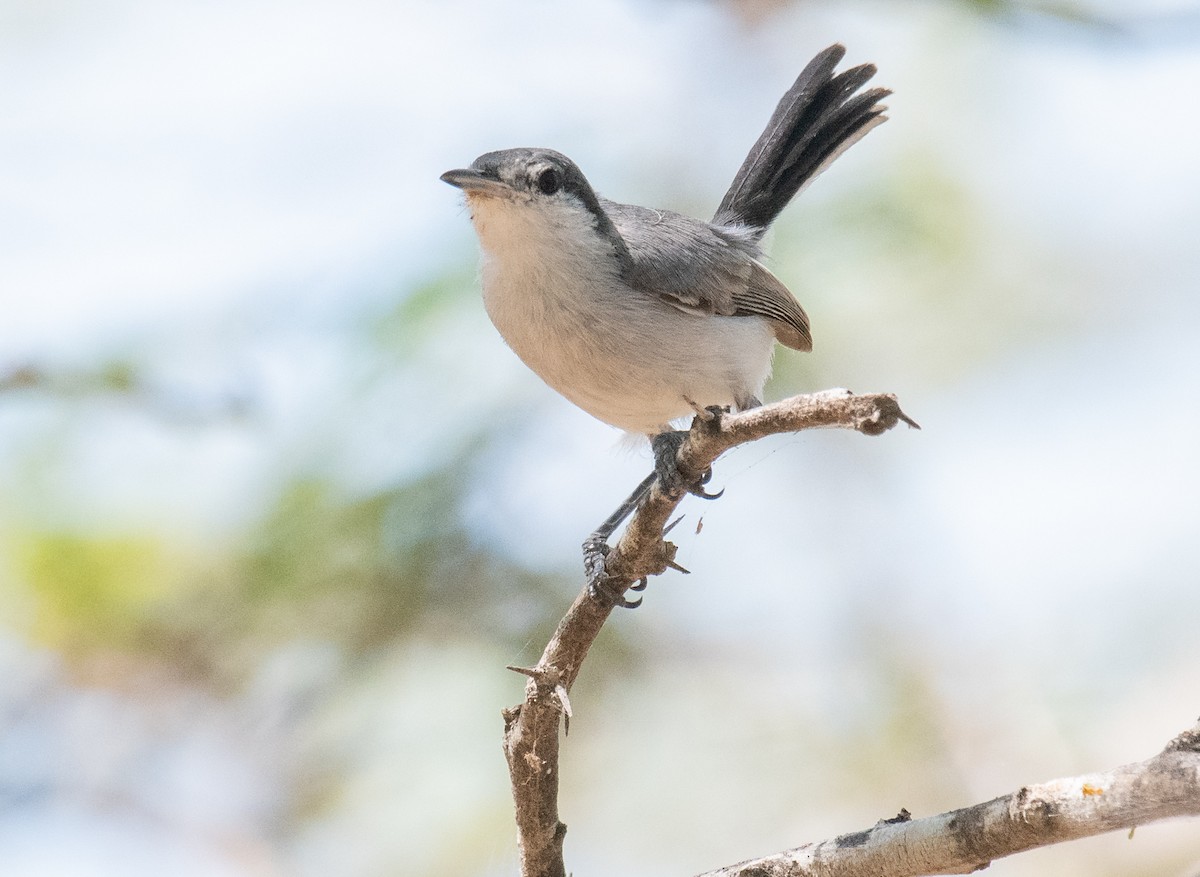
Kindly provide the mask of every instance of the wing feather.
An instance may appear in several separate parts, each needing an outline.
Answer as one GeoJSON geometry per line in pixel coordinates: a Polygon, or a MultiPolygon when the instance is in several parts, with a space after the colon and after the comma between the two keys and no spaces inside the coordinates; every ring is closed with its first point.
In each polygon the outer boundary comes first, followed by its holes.
{"type": "Polygon", "coordinates": [[[808,316],[789,290],[758,259],[760,251],[752,236],[737,229],[725,228],[668,211],[661,211],[604,201],[603,206],[625,242],[629,260],[625,265],[626,279],[636,291],[657,297],[679,310],[693,315],[754,316],[768,319],[779,343],[806,352],[812,345],[808,316]]]}
{"type": "Polygon", "coordinates": [[[735,315],[759,315],[770,320],[777,340],[786,346],[801,351],[812,351],[812,341],[809,319],[802,307],[785,285],[756,259],[753,263],[749,280],[744,289],[734,294],[735,315]]]}

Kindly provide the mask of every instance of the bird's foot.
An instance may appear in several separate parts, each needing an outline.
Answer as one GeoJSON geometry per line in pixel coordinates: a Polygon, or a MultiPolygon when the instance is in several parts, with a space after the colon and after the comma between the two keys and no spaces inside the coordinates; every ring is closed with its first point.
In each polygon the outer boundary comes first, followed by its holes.
{"type": "MultiPolygon", "coordinates": [[[[712,470],[710,466],[697,476],[689,479],[680,471],[678,463],[678,451],[689,434],[685,431],[671,430],[654,435],[650,440],[655,460],[655,471],[662,488],[674,497],[686,492],[704,499],[715,499],[723,495],[723,490],[716,493],[709,493],[702,488],[712,478],[712,470]]],[[[715,419],[718,415],[711,409],[707,409],[715,419]]]]}
{"type": "MultiPolygon", "coordinates": [[[[618,585],[614,579],[608,575],[606,568],[606,559],[611,549],[605,540],[594,534],[583,543],[584,566],[588,593],[591,597],[604,605],[632,609],[641,605],[643,599],[627,600],[624,595],[626,588],[618,585]]],[[[628,586],[627,590],[642,591],[647,587],[648,579],[644,577],[628,586]]]]}

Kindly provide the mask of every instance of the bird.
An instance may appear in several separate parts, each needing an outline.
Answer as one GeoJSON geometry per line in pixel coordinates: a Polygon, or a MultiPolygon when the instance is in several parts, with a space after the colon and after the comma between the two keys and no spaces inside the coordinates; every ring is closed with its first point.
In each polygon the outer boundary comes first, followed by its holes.
{"type": "Polygon", "coordinates": [[[841,154],[887,118],[881,100],[892,92],[878,87],[863,89],[877,69],[870,63],[835,72],[847,49],[836,43],[815,55],[783,96],[708,222],[671,211],[615,202],[599,196],[575,162],[554,149],[522,147],[484,153],[467,167],[445,172],[441,180],[462,190],[482,252],[481,278],[484,309],[507,344],[546,384],[599,421],[651,439],[656,477],[666,487],[712,498],[702,487],[705,476],[688,484],[672,465],[684,433],[672,427],[676,420],[711,409],[746,410],[759,405],[777,344],[802,352],[812,350],[811,321],[800,303],[764,263],[763,236],[788,203],[841,154]]]}

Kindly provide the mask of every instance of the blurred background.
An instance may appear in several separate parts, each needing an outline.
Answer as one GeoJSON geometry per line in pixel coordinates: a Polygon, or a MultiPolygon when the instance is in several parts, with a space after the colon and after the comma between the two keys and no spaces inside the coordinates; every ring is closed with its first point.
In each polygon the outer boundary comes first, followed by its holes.
{"type": "MultiPolygon", "coordinates": [[[[0,4],[0,563],[0,859],[11,876],[514,875],[516,854],[499,710],[520,700],[523,680],[503,666],[532,663],[582,582],[578,543],[649,469],[649,454],[555,396],[517,361],[487,322],[476,285],[477,246],[459,195],[437,177],[490,149],[537,144],[569,153],[606,197],[709,216],[781,94],[816,50],[842,40],[849,64],[876,62],[893,118],[846,154],[783,217],[769,243],[772,265],[813,317],[815,353],[780,352],[768,398],[837,386],[895,393],[923,427],[872,439],[838,431],[783,437],[738,449],[716,467],[717,503],[688,499],[674,537],[691,575],[654,579],[641,609],[613,616],[572,694],[575,715],[561,770],[568,868],[578,875],[685,875],[867,826],[906,807],[917,817],[975,803],[1030,783],[1147,758],[1200,715],[1200,462],[1200,122],[1200,7],[1156,0],[852,2],[510,2],[11,0],[0,4]]],[[[1159,824],[996,862],[995,875],[1200,875],[1200,824],[1159,824]]]]}

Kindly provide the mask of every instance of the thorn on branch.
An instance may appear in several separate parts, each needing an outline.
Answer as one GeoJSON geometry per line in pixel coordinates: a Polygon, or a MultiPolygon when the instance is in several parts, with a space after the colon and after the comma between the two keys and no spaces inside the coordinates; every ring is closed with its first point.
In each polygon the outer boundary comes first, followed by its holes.
{"type": "Polygon", "coordinates": [[[706,422],[719,421],[721,415],[729,409],[717,405],[703,407],[693,400],[685,395],[683,399],[693,410],[695,414],[695,420],[701,422],[706,422]]]}
{"type": "Polygon", "coordinates": [[[558,700],[564,717],[564,736],[569,735],[569,726],[572,715],[571,705],[566,688],[560,683],[554,687],[554,694],[558,700]]]}
{"type": "Polygon", "coordinates": [[[513,665],[506,665],[506,669],[527,677],[532,680],[539,691],[548,690],[557,698],[565,714],[570,718],[571,710],[566,688],[563,683],[560,672],[553,666],[544,666],[540,665],[533,668],[526,668],[513,665]]]}
{"type": "MultiPolygon", "coordinates": [[[[530,678],[539,696],[547,694],[558,702],[559,710],[564,716],[564,733],[569,733],[569,725],[572,714],[571,706],[567,690],[557,669],[552,666],[544,667],[525,668],[507,664],[506,669],[530,678]]],[[[510,710],[503,710],[506,728],[518,717],[520,708],[515,707],[510,710]]]]}

